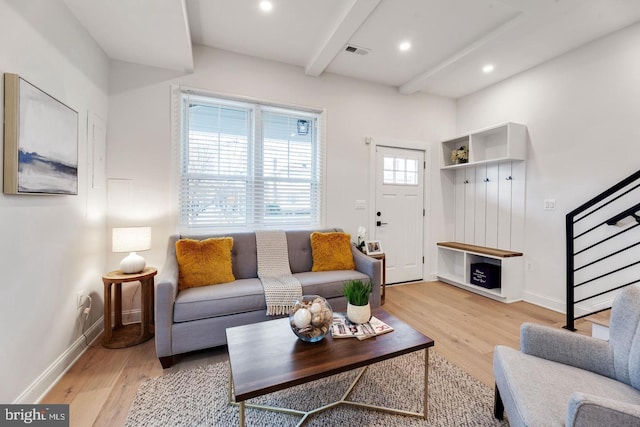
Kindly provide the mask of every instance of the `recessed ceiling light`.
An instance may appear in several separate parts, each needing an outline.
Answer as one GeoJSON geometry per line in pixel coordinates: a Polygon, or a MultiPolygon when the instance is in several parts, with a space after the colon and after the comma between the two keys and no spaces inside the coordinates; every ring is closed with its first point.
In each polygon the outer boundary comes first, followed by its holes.
{"type": "Polygon", "coordinates": [[[411,44],[409,41],[405,41],[400,43],[399,48],[400,51],[407,51],[411,48],[411,44]]]}
{"type": "Polygon", "coordinates": [[[262,11],[268,12],[272,10],[273,6],[273,4],[269,1],[264,0],[266,1],[260,1],[260,7],[262,11]]]}
{"type": "Polygon", "coordinates": [[[482,69],[483,72],[486,73],[490,73],[495,70],[493,69],[495,68],[493,64],[486,64],[482,69]]]}

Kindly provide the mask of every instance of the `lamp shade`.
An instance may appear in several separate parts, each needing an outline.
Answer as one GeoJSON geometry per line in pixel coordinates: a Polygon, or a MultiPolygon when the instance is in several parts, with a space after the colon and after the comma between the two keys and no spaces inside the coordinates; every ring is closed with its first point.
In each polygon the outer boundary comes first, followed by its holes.
{"type": "Polygon", "coordinates": [[[112,233],[112,252],[131,252],[149,250],[151,247],[151,227],[125,227],[123,228],[113,228],[112,233]]]}
{"type": "Polygon", "coordinates": [[[130,254],[121,261],[120,268],[123,273],[129,274],[138,273],[144,270],[146,263],[145,259],[134,252],[148,250],[151,248],[151,227],[126,227],[124,228],[113,228],[112,233],[112,252],[130,252],[130,254]]]}

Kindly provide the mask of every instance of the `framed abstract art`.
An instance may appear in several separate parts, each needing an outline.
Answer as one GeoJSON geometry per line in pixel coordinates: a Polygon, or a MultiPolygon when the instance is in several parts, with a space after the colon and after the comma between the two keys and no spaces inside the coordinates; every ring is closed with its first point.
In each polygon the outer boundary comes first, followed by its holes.
{"type": "Polygon", "coordinates": [[[4,194],[53,194],[76,195],[78,191],[78,113],[69,107],[15,74],[4,73],[4,194]]]}

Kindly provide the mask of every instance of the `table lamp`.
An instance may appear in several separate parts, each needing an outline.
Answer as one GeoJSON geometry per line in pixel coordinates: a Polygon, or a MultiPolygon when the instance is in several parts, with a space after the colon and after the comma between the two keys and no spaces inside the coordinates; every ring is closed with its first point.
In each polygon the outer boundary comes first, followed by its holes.
{"type": "Polygon", "coordinates": [[[147,263],[144,258],[136,253],[136,251],[142,251],[151,249],[151,227],[125,227],[121,228],[112,228],[112,252],[130,252],[128,256],[123,259],[120,264],[120,268],[123,273],[129,274],[141,272],[147,263]]]}

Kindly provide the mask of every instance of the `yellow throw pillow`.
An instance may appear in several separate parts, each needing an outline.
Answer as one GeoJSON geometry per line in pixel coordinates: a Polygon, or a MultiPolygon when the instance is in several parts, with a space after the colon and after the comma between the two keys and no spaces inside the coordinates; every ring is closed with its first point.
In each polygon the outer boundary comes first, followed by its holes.
{"type": "Polygon", "coordinates": [[[310,236],[313,262],[312,271],[353,270],[355,266],[351,249],[350,234],[339,232],[329,232],[325,233],[317,232],[313,232],[310,236]]]}
{"type": "Polygon", "coordinates": [[[233,237],[223,237],[221,238],[211,238],[203,240],[181,239],[176,242],[176,254],[179,267],[179,290],[196,287],[231,282],[235,280],[232,270],[231,252],[233,245],[233,237]]]}

